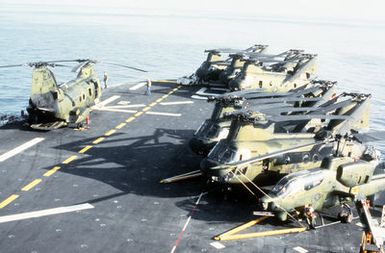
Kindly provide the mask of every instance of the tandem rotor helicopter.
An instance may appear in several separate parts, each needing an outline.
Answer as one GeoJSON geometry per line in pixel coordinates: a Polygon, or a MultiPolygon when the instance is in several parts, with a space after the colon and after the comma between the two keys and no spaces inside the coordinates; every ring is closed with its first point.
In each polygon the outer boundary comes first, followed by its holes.
{"type": "Polygon", "coordinates": [[[275,107],[280,106],[307,107],[315,107],[332,99],[335,97],[335,90],[336,82],[319,80],[314,80],[308,85],[286,92],[262,92],[258,89],[254,90],[231,92],[220,96],[208,98],[208,102],[215,103],[211,118],[205,120],[202,124],[196,131],[193,137],[190,141],[190,148],[197,154],[206,156],[218,141],[227,137],[232,119],[224,116],[236,110],[246,110],[260,111],[264,110],[268,112],[275,107]]]}
{"type": "Polygon", "coordinates": [[[92,106],[99,102],[102,92],[101,84],[93,65],[97,63],[107,64],[126,68],[147,73],[147,71],[121,64],[108,62],[102,62],[90,59],[76,59],[72,60],[63,60],[25,63],[25,64],[6,65],[0,66],[0,68],[23,67],[32,67],[32,78],[31,93],[27,109],[28,115],[28,122],[31,128],[38,130],[51,130],[66,126],[75,127],[79,127],[83,125],[90,113],[92,106]],[[76,78],[67,82],[60,84],[57,83],[55,76],[50,68],[59,67],[70,67],[62,63],[78,63],[71,71],[77,73],[76,78]]]}
{"type": "Polygon", "coordinates": [[[266,45],[255,45],[245,50],[225,49],[217,49],[205,50],[208,54],[207,58],[196,71],[196,72],[189,77],[181,78],[178,82],[185,85],[191,85],[193,84],[223,87],[233,91],[240,90],[260,89],[261,91],[280,92],[285,92],[306,85],[315,78],[316,72],[316,63],[317,55],[305,53],[303,50],[291,49],[278,54],[263,54],[267,47],[266,45]],[[222,54],[228,54],[228,58],[223,59],[222,54]]]}
{"type": "MultiPolygon", "coordinates": [[[[337,135],[344,135],[353,129],[357,131],[368,127],[367,113],[370,105],[370,95],[364,94],[351,94],[343,93],[335,98],[337,102],[333,103],[329,102],[305,114],[269,115],[252,112],[235,112],[229,115],[232,119],[231,126],[227,138],[219,141],[206,158],[201,163],[202,173],[215,182],[227,184],[237,184],[242,183],[232,175],[234,171],[241,171],[250,179],[260,181],[268,175],[270,179],[300,170],[307,169],[318,166],[324,157],[330,155],[331,145],[328,140],[337,135]]],[[[304,108],[300,110],[309,110],[304,108]]]]}

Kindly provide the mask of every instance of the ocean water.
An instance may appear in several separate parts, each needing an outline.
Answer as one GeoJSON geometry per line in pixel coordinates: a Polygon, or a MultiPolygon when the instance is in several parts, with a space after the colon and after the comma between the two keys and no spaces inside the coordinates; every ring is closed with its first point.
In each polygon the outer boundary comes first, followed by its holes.
{"type": "MultiPolygon", "coordinates": [[[[211,11],[197,13],[193,11],[173,12],[145,9],[117,9],[62,7],[47,6],[19,5],[9,3],[0,5],[0,65],[21,63],[44,60],[89,58],[126,64],[145,69],[151,72],[145,74],[121,68],[100,65],[96,67],[101,75],[105,69],[109,74],[111,83],[134,82],[149,77],[153,79],[176,78],[193,72],[205,58],[204,49],[220,47],[246,48],[253,44],[268,44],[271,54],[293,48],[305,49],[308,53],[316,53],[319,57],[319,78],[338,81],[339,91],[364,92],[373,94],[371,129],[384,129],[385,97],[385,24],[380,22],[333,19],[312,19],[266,16],[238,16],[211,11]]],[[[31,80],[31,69],[25,67],[8,69],[0,69],[0,114],[18,115],[28,102],[31,80]]],[[[64,81],[74,77],[69,69],[55,68],[58,81],[64,81]]]]}

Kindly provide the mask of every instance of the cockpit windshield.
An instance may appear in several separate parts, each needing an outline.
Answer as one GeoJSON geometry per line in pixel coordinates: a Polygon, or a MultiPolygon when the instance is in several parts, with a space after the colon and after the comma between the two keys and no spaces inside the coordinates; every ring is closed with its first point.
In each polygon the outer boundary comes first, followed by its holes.
{"type": "Polygon", "coordinates": [[[291,174],[281,179],[274,187],[271,192],[273,194],[277,196],[289,195],[289,194],[300,191],[305,190],[307,191],[321,184],[323,180],[323,174],[321,170],[317,171],[304,171],[291,174]]]}
{"type": "Polygon", "coordinates": [[[228,143],[223,140],[220,140],[216,145],[209,154],[208,157],[208,159],[222,163],[227,163],[232,162],[235,160],[236,156],[236,150],[232,147],[228,145],[228,143]]]}

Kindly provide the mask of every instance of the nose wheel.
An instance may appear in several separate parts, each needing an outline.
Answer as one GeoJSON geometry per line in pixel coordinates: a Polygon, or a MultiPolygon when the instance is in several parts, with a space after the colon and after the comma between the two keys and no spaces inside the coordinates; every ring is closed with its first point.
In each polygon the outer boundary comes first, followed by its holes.
{"type": "Polygon", "coordinates": [[[342,221],[340,222],[343,223],[351,223],[353,219],[353,215],[352,210],[348,204],[344,203],[341,208],[341,210],[338,214],[338,220],[342,221]]]}

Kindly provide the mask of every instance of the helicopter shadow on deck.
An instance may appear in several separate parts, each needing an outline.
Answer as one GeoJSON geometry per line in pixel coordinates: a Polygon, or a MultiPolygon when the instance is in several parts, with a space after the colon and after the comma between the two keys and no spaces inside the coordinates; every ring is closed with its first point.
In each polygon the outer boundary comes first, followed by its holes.
{"type": "MultiPolygon", "coordinates": [[[[163,198],[171,198],[186,197],[186,199],[175,203],[178,208],[189,211],[200,193],[209,190],[209,194],[205,195],[194,218],[210,221],[242,221],[251,214],[251,210],[255,209],[255,202],[250,201],[248,197],[232,198],[227,201],[221,193],[212,188],[208,189],[205,181],[201,179],[192,180],[170,184],[159,184],[161,179],[199,169],[199,165],[202,158],[192,153],[189,149],[187,142],[193,134],[193,130],[176,130],[157,128],[152,135],[123,138],[123,134],[116,134],[113,139],[106,139],[102,145],[97,145],[88,151],[85,157],[77,159],[70,164],[61,168],[60,173],[66,173],[99,181],[112,186],[121,192],[85,201],[89,203],[96,203],[117,197],[122,195],[133,194],[141,196],[153,196],[163,198]],[[114,147],[105,147],[112,143],[114,147]]],[[[54,148],[76,152],[86,145],[92,142],[94,138],[59,145],[54,148]]],[[[52,166],[44,168],[48,171],[52,166]]]]}
{"type": "MultiPolygon", "coordinates": [[[[105,140],[102,145],[96,145],[86,153],[87,155],[72,162],[70,166],[66,166],[61,169],[61,173],[66,173],[94,179],[110,185],[122,192],[146,196],[155,196],[164,198],[188,196],[199,194],[199,180],[187,184],[186,187],[180,187],[176,185],[163,185],[158,182],[163,178],[190,171],[199,168],[200,158],[192,153],[186,144],[186,140],[192,135],[193,130],[182,130],[156,129],[152,135],[133,137],[125,137],[121,134],[115,134],[113,139],[111,138],[105,140]]],[[[62,149],[76,152],[86,145],[90,144],[95,139],[92,138],[60,145],[55,147],[57,149],[62,149]]]]}

